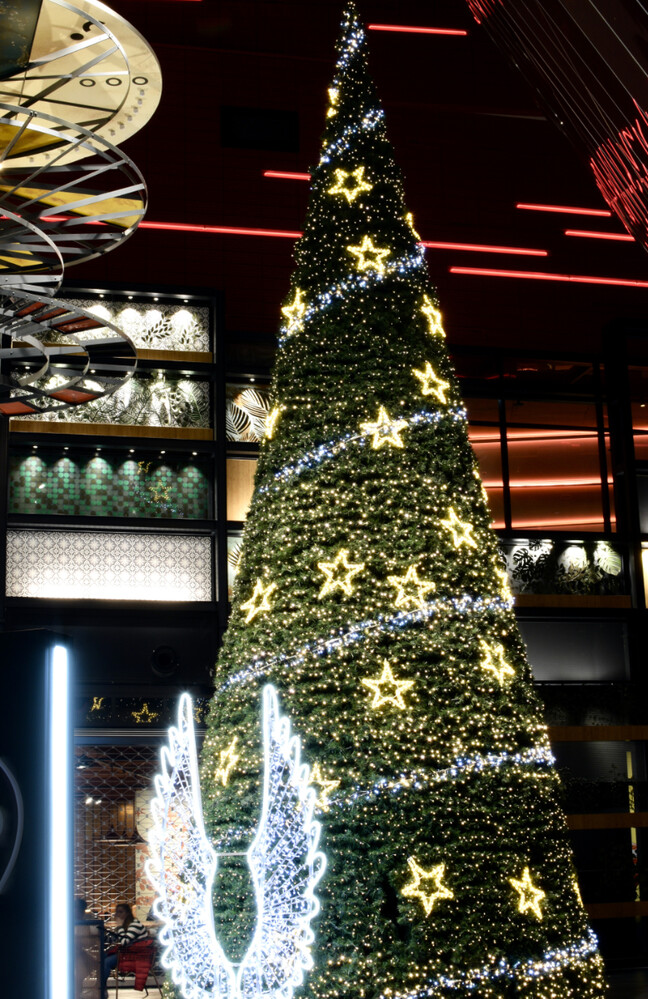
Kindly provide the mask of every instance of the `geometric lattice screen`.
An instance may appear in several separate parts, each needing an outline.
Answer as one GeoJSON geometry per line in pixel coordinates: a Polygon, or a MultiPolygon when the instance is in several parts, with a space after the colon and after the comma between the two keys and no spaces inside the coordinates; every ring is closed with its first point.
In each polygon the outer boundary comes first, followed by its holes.
{"type": "Polygon", "coordinates": [[[88,909],[98,917],[112,916],[117,902],[123,901],[135,906],[137,918],[146,919],[154,897],[144,873],[144,866],[148,857],[147,836],[151,825],[150,806],[153,795],[153,779],[159,768],[159,749],[154,746],[76,746],[74,840],[74,896],[86,899],[88,909]]]}
{"type": "Polygon", "coordinates": [[[143,533],[35,530],[8,530],[7,535],[7,561],[6,594],[11,597],[105,599],[155,601],[212,601],[211,538],[143,533]]]}

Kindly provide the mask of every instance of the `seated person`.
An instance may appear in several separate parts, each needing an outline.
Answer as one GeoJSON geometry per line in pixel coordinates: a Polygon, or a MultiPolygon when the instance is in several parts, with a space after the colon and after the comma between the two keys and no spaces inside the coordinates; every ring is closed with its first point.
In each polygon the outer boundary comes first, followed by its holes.
{"type": "MultiPolygon", "coordinates": [[[[112,936],[117,939],[104,956],[102,985],[104,999],[107,995],[107,982],[111,972],[116,966],[123,951],[131,948],[135,951],[144,950],[148,953],[152,943],[147,930],[135,917],[129,904],[125,903],[118,903],[115,910],[115,917],[116,927],[112,936]]],[[[134,970],[136,974],[135,988],[140,988],[138,975],[136,966],[127,970],[134,970]]],[[[148,971],[148,962],[145,963],[148,971]]]]}

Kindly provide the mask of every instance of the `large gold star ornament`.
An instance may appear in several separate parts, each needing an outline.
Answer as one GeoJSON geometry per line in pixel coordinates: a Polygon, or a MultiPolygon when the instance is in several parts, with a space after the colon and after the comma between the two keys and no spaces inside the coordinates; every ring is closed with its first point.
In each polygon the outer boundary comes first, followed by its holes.
{"type": "Polygon", "coordinates": [[[295,291],[295,296],[291,304],[281,308],[281,312],[286,318],[287,330],[290,335],[303,329],[303,318],[307,310],[308,306],[303,299],[301,290],[298,287],[295,291]]]}
{"type": "Polygon", "coordinates": [[[416,566],[412,565],[408,567],[404,576],[388,576],[388,582],[398,590],[395,601],[396,608],[408,609],[413,605],[416,609],[424,608],[427,593],[435,589],[435,582],[419,579],[416,566]]]}
{"type": "Polygon", "coordinates": [[[352,579],[364,569],[364,563],[348,563],[348,550],[341,549],[332,562],[319,562],[318,567],[324,574],[326,578],[318,595],[319,599],[339,589],[343,591],[346,595],[350,595],[353,591],[352,579]]]}
{"type": "Polygon", "coordinates": [[[385,704],[390,704],[404,710],[407,706],[403,698],[403,693],[414,685],[414,680],[397,680],[387,662],[383,660],[384,666],[380,676],[372,679],[362,679],[361,683],[373,691],[374,696],[370,706],[373,710],[385,704]]]}
{"type": "Polygon", "coordinates": [[[428,321],[428,333],[433,336],[438,336],[444,339],[446,335],[443,328],[441,312],[434,306],[428,295],[423,295],[423,304],[419,309],[426,317],[428,321]]]}
{"type": "Polygon", "coordinates": [[[257,579],[252,595],[248,601],[241,605],[241,610],[247,611],[245,622],[250,623],[258,614],[266,612],[271,609],[271,605],[269,601],[270,596],[277,589],[277,584],[273,583],[264,586],[261,579],[257,579]]]}
{"type": "Polygon", "coordinates": [[[370,236],[366,235],[363,239],[361,244],[356,246],[347,246],[347,251],[357,258],[356,268],[360,271],[368,271],[372,270],[382,276],[385,271],[385,267],[384,258],[390,255],[391,251],[389,248],[380,248],[375,246],[370,236]]]}
{"type": "Polygon", "coordinates": [[[345,197],[350,204],[353,200],[363,192],[372,190],[374,185],[367,182],[364,178],[365,166],[360,166],[356,170],[348,172],[341,169],[335,169],[336,183],[326,191],[332,195],[341,195],[345,197]],[[354,184],[349,184],[349,178],[353,178],[354,184]]]}
{"type": "Polygon", "coordinates": [[[147,702],[145,702],[139,712],[132,710],[131,715],[137,724],[146,724],[152,722],[159,716],[159,712],[152,711],[150,710],[147,702]]]}
{"type": "Polygon", "coordinates": [[[530,874],[529,868],[525,867],[521,881],[510,877],[509,882],[519,894],[519,898],[518,909],[521,914],[530,911],[541,921],[543,916],[540,905],[546,894],[546,893],[533,885],[530,874]]]}
{"type": "Polygon", "coordinates": [[[225,750],[220,752],[220,764],[215,773],[215,780],[220,780],[223,786],[227,785],[231,771],[240,757],[235,751],[237,740],[236,735],[225,750]]]}
{"type": "Polygon", "coordinates": [[[399,434],[409,425],[406,420],[391,418],[384,406],[380,406],[376,422],[364,422],[359,425],[365,435],[372,436],[372,447],[377,450],[384,445],[389,445],[400,448],[405,446],[399,434]]]}
{"type": "Polygon", "coordinates": [[[515,675],[515,671],[505,659],[505,651],[503,646],[499,643],[488,643],[480,641],[484,656],[480,664],[483,669],[493,673],[496,676],[499,683],[503,684],[506,680],[515,675]]]}
{"type": "Polygon", "coordinates": [[[413,878],[412,882],[404,886],[401,891],[405,897],[418,898],[422,905],[427,917],[432,912],[435,904],[440,899],[450,899],[454,897],[453,892],[445,886],[442,882],[445,871],[445,863],[438,864],[428,871],[421,868],[414,858],[410,857],[408,862],[413,878]],[[431,882],[429,888],[426,887],[426,882],[431,882]]]}
{"type": "Polygon", "coordinates": [[[472,535],[473,527],[471,523],[461,521],[452,507],[450,507],[448,513],[448,519],[439,522],[452,533],[454,545],[457,548],[464,544],[470,547],[477,548],[477,543],[472,535]]]}
{"type": "Polygon", "coordinates": [[[341,780],[327,780],[322,775],[319,762],[311,769],[310,784],[321,788],[315,803],[317,808],[324,812],[329,812],[330,797],[331,793],[339,786],[341,780]]]}
{"type": "Polygon", "coordinates": [[[426,361],[425,367],[422,371],[417,369],[412,369],[412,373],[421,383],[421,395],[426,396],[431,395],[443,404],[447,404],[446,392],[450,387],[450,383],[438,377],[429,361],[426,361]]]}

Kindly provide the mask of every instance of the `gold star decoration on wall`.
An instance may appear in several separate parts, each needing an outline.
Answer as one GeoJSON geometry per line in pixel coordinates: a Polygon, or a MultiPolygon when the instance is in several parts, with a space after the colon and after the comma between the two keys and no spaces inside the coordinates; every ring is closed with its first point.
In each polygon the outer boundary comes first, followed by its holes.
{"type": "Polygon", "coordinates": [[[149,485],[148,489],[151,494],[154,501],[158,502],[168,500],[169,496],[170,486],[154,485],[149,485]]]}
{"type": "Polygon", "coordinates": [[[372,436],[372,447],[377,450],[384,445],[389,445],[400,448],[405,447],[400,434],[408,425],[406,420],[391,418],[384,406],[380,406],[376,422],[364,422],[359,425],[365,435],[372,436]]]}
{"type": "Polygon", "coordinates": [[[145,701],[140,711],[132,711],[131,714],[137,724],[145,724],[155,720],[159,716],[159,712],[150,711],[148,705],[145,701]]]}
{"type": "Polygon", "coordinates": [[[480,664],[482,669],[492,672],[496,676],[499,683],[503,684],[505,680],[515,675],[515,671],[511,665],[506,661],[504,647],[499,643],[490,643],[480,640],[480,644],[484,653],[484,656],[480,664]]]}
{"type": "Polygon", "coordinates": [[[219,754],[220,765],[215,772],[215,779],[217,783],[219,779],[223,786],[227,786],[230,774],[233,768],[240,758],[240,755],[235,753],[237,740],[237,736],[234,736],[228,747],[219,754]]]}
{"type": "Polygon", "coordinates": [[[341,195],[346,197],[348,203],[352,203],[362,192],[367,192],[372,190],[374,185],[367,182],[364,178],[365,167],[361,166],[352,171],[347,171],[340,169],[335,169],[336,183],[326,191],[331,195],[341,195]],[[354,178],[354,186],[348,183],[349,178],[354,178]]]}
{"type": "Polygon", "coordinates": [[[533,885],[528,866],[524,870],[521,881],[510,877],[509,882],[519,894],[519,898],[518,909],[521,914],[530,911],[539,919],[542,920],[543,916],[540,906],[542,901],[545,897],[546,893],[533,885]]]}
{"type": "Polygon", "coordinates": [[[101,711],[103,704],[104,700],[104,696],[93,696],[92,704],[90,708],[90,712],[101,711]]]}
{"type": "Polygon", "coordinates": [[[454,545],[457,548],[464,544],[470,547],[477,548],[477,543],[472,535],[473,527],[470,523],[461,521],[457,515],[453,507],[450,507],[448,513],[448,519],[439,522],[452,533],[454,545]]]}
{"type": "Polygon", "coordinates": [[[422,371],[417,369],[412,369],[412,373],[421,383],[421,392],[423,396],[433,395],[441,404],[447,404],[446,392],[450,387],[450,383],[438,377],[429,361],[425,361],[425,367],[422,371]]]}
{"type": "Polygon", "coordinates": [[[340,785],[340,780],[327,780],[322,775],[319,763],[316,763],[311,771],[310,780],[310,784],[321,789],[316,799],[315,806],[324,812],[329,812],[330,799],[331,793],[340,785]]]}
{"type": "Polygon", "coordinates": [[[392,251],[388,248],[380,248],[375,246],[370,236],[365,235],[360,245],[352,246],[347,246],[347,251],[357,257],[356,268],[360,271],[367,271],[372,270],[382,276],[385,271],[385,265],[384,260],[392,251]]]}
{"type": "Polygon", "coordinates": [[[347,549],[340,549],[335,558],[332,562],[318,562],[318,568],[325,575],[326,579],[317,597],[322,598],[338,589],[342,590],[346,595],[350,595],[353,591],[352,581],[357,574],[361,572],[364,567],[364,563],[350,563],[348,559],[349,553],[347,549]]]}
{"type": "Polygon", "coordinates": [[[441,863],[435,866],[431,870],[427,871],[420,867],[415,858],[411,857],[407,860],[414,880],[401,889],[401,893],[406,897],[419,899],[424,909],[426,916],[430,916],[436,902],[440,899],[450,899],[454,897],[453,892],[442,883],[445,872],[445,864],[441,863]],[[430,888],[425,886],[431,881],[430,888]]]}
{"type": "Polygon", "coordinates": [[[269,598],[276,589],[278,584],[271,583],[264,587],[262,580],[258,578],[256,582],[252,595],[248,601],[241,605],[241,610],[247,611],[245,622],[250,623],[259,613],[268,612],[271,608],[269,598]]]}
{"type": "Polygon", "coordinates": [[[412,603],[415,608],[420,609],[425,606],[427,593],[434,590],[436,586],[435,582],[419,579],[416,565],[410,565],[404,576],[388,576],[388,582],[398,590],[395,601],[395,607],[405,609],[411,608],[412,603]]]}
{"type": "Polygon", "coordinates": [[[286,318],[288,334],[292,334],[303,329],[303,318],[307,310],[308,306],[302,297],[302,292],[299,288],[295,288],[295,296],[291,304],[281,308],[281,312],[286,318]]]}
{"type": "Polygon", "coordinates": [[[402,695],[414,685],[414,680],[398,680],[394,675],[388,662],[383,659],[383,669],[380,676],[372,679],[362,679],[361,683],[372,691],[374,696],[370,706],[373,710],[385,704],[390,704],[404,710],[407,706],[402,695]]]}
{"type": "Polygon", "coordinates": [[[419,309],[426,317],[428,321],[428,333],[433,336],[438,336],[444,339],[446,335],[443,328],[441,312],[435,307],[427,294],[423,295],[423,304],[419,309]]]}

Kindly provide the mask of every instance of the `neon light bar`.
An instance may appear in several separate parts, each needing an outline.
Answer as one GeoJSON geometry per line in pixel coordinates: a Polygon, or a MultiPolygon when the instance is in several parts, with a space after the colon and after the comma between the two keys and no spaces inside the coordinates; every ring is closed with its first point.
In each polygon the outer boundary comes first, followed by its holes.
{"type": "Polygon", "coordinates": [[[555,213],[573,214],[604,217],[612,217],[612,211],[601,209],[594,209],[565,206],[551,205],[528,203],[517,203],[516,208],[524,210],[541,211],[555,213]]]}
{"type": "Polygon", "coordinates": [[[264,177],[280,179],[287,179],[308,181],[312,178],[310,173],[305,173],[285,171],[277,171],[267,170],[262,173],[264,177]]]}
{"type": "Polygon", "coordinates": [[[545,250],[539,250],[514,247],[465,243],[457,243],[433,241],[421,241],[420,245],[427,248],[436,249],[446,249],[464,251],[495,253],[546,257],[549,253],[545,250]]]}
{"type": "MultiPolygon", "coordinates": [[[[536,521],[524,521],[514,516],[512,526],[513,529],[528,529],[539,530],[547,528],[550,529],[564,527],[592,526],[604,524],[602,516],[594,518],[583,518],[561,519],[550,520],[544,519],[536,521]]],[[[612,525],[616,524],[616,518],[612,514],[609,521],[612,525]]],[[[503,529],[504,525],[502,522],[501,526],[503,529]]],[[[496,527],[501,525],[495,524],[496,527]]]]}
{"type": "Polygon", "coordinates": [[[367,26],[368,30],[391,32],[413,33],[439,35],[462,36],[467,36],[468,32],[462,29],[431,28],[397,25],[369,24],[367,26]]]}
{"type": "Polygon", "coordinates": [[[500,277],[561,282],[566,283],[573,283],[644,288],[648,288],[648,281],[639,281],[630,279],[597,277],[593,277],[582,275],[568,275],[544,272],[500,270],[484,268],[458,267],[449,267],[449,273],[464,275],[500,277]]]}
{"type": "Polygon", "coordinates": [[[565,236],[588,238],[629,242],[634,242],[634,237],[628,234],[612,233],[607,233],[598,231],[578,230],[568,229],[563,232],[565,236]]]}
{"type": "Polygon", "coordinates": [[[212,234],[220,234],[275,237],[296,239],[301,237],[302,233],[297,231],[291,231],[234,227],[202,225],[185,223],[147,222],[141,222],[139,228],[158,230],[193,232],[212,234]]]}
{"type": "Polygon", "coordinates": [[[49,895],[49,942],[50,992],[51,999],[68,999],[70,992],[69,968],[71,914],[70,909],[71,891],[69,810],[71,797],[70,778],[70,763],[68,751],[69,716],[69,673],[68,654],[65,647],[58,645],[52,649],[50,672],[50,708],[49,731],[50,766],[49,785],[50,840],[49,849],[50,878],[49,895]]]}

